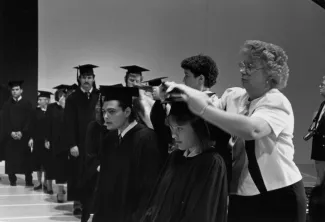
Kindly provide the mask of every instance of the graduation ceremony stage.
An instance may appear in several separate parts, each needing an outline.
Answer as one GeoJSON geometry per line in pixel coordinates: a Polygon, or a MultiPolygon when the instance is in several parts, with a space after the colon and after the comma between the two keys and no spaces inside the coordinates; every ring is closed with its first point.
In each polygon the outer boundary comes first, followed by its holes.
{"type": "MultiPolygon", "coordinates": [[[[24,175],[17,175],[18,178],[16,187],[10,187],[7,175],[4,174],[4,162],[0,162],[0,177],[2,178],[0,182],[0,222],[43,222],[66,221],[73,222],[81,220],[73,215],[72,214],[72,202],[57,203],[56,198],[57,188],[54,183],[53,187],[55,195],[49,195],[39,191],[35,191],[31,188],[25,188],[24,175]]],[[[310,164],[300,164],[299,167],[303,176],[304,183],[306,188],[314,186],[316,180],[314,167],[310,164]]],[[[34,184],[36,177],[36,173],[33,174],[34,184]]]]}

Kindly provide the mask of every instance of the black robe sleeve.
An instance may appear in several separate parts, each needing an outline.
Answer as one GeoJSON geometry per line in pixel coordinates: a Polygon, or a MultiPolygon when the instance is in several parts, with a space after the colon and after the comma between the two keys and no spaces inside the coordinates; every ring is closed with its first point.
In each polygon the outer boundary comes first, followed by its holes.
{"type": "Polygon", "coordinates": [[[26,101],[25,110],[27,118],[24,125],[22,130],[22,134],[23,134],[28,137],[28,135],[29,135],[32,122],[31,119],[32,121],[32,112],[33,114],[32,104],[28,101],[26,101]]]}
{"type": "Polygon", "coordinates": [[[149,131],[152,133],[145,135],[140,142],[142,145],[143,143],[141,153],[139,160],[140,164],[139,169],[140,172],[147,172],[145,173],[139,174],[142,175],[142,185],[140,189],[142,193],[143,193],[141,202],[143,203],[144,202],[148,200],[150,194],[147,190],[152,190],[155,183],[158,177],[162,164],[162,158],[159,152],[159,146],[158,139],[156,135],[153,131],[149,131]]]}
{"type": "Polygon", "coordinates": [[[77,124],[77,116],[76,107],[74,103],[74,100],[70,99],[73,97],[68,97],[68,100],[67,98],[66,103],[64,111],[64,118],[66,134],[65,140],[67,149],[70,150],[72,147],[77,146],[77,134],[79,130],[77,124]]]}
{"type": "Polygon", "coordinates": [[[171,132],[169,127],[165,125],[165,119],[167,115],[166,110],[164,106],[161,102],[162,101],[156,101],[153,106],[150,115],[150,117],[154,130],[158,136],[159,144],[159,148],[163,158],[166,160],[168,156],[168,150],[169,144],[173,143],[172,142],[172,137],[171,132]]]}
{"type": "Polygon", "coordinates": [[[36,110],[32,110],[30,117],[30,121],[29,134],[30,138],[35,139],[36,129],[35,127],[37,119],[37,115],[36,110]]]}
{"type": "Polygon", "coordinates": [[[86,180],[88,180],[92,178],[94,174],[97,174],[97,169],[100,164],[100,159],[99,154],[101,143],[101,137],[102,131],[103,129],[101,125],[95,121],[91,121],[93,122],[90,122],[87,128],[85,143],[86,153],[86,180]]]}
{"type": "Polygon", "coordinates": [[[50,141],[51,136],[52,132],[52,130],[53,118],[52,118],[54,109],[53,104],[49,104],[47,108],[46,115],[47,125],[46,129],[45,136],[46,141],[50,141]]]}

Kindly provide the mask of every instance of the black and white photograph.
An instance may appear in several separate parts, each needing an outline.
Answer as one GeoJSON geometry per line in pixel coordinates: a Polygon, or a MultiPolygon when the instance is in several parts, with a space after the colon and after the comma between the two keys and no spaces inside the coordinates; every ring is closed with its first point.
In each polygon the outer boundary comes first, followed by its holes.
{"type": "Polygon", "coordinates": [[[0,222],[242,222],[325,222],[325,0],[248,0],[242,1],[180,0],[0,0],[0,222]]]}

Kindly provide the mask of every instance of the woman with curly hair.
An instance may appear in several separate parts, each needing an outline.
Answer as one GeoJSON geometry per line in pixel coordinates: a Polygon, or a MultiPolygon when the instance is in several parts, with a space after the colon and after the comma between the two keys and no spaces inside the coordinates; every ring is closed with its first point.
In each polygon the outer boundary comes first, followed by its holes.
{"type": "Polygon", "coordinates": [[[277,221],[306,222],[306,199],[300,171],[293,160],[294,152],[293,138],[294,124],[294,116],[290,102],[279,90],[286,87],[289,75],[289,69],[287,63],[288,57],[282,48],[273,44],[255,40],[250,40],[245,42],[240,52],[242,60],[239,64],[243,88],[232,88],[225,91],[218,104],[210,102],[205,94],[180,84],[166,83],[168,87],[167,93],[176,88],[182,92],[182,96],[188,104],[191,111],[208,121],[233,135],[233,140],[235,144],[233,152],[240,152],[240,170],[237,179],[232,178],[232,183],[228,214],[228,221],[260,221],[277,221]]]}

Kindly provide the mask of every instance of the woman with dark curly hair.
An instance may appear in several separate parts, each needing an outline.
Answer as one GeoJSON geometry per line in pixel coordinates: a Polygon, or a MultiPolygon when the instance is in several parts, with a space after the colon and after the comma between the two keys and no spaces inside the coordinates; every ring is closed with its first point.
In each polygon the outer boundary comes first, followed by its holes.
{"type": "Polygon", "coordinates": [[[294,152],[293,138],[294,124],[294,116],[290,102],[279,90],[286,87],[289,74],[289,69],[287,63],[288,57],[282,48],[273,44],[255,40],[250,40],[245,42],[241,50],[242,60],[239,64],[243,88],[232,88],[225,91],[218,104],[213,104],[205,94],[180,84],[166,83],[168,92],[175,88],[183,92],[182,97],[186,100],[191,111],[208,121],[233,135],[234,147],[234,152],[241,152],[241,161],[239,169],[238,178],[232,178],[232,188],[230,197],[228,221],[257,221],[262,222],[269,221],[278,221],[306,222],[306,199],[300,171],[293,160],[294,152]],[[240,141],[243,146],[238,145],[240,141]]]}
{"type": "Polygon", "coordinates": [[[172,104],[169,116],[165,119],[171,129],[173,137],[178,144],[178,150],[172,152],[163,170],[144,214],[140,222],[188,222],[193,221],[208,222],[212,222],[216,221],[221,222],[226,221],[227,207],[227,179],[225,163],[222,158],[212,146],[212,141],[210,138],[209,128],[204,120],[192,114],[188,109],[186,103],[181,102],[172,104]]]}

